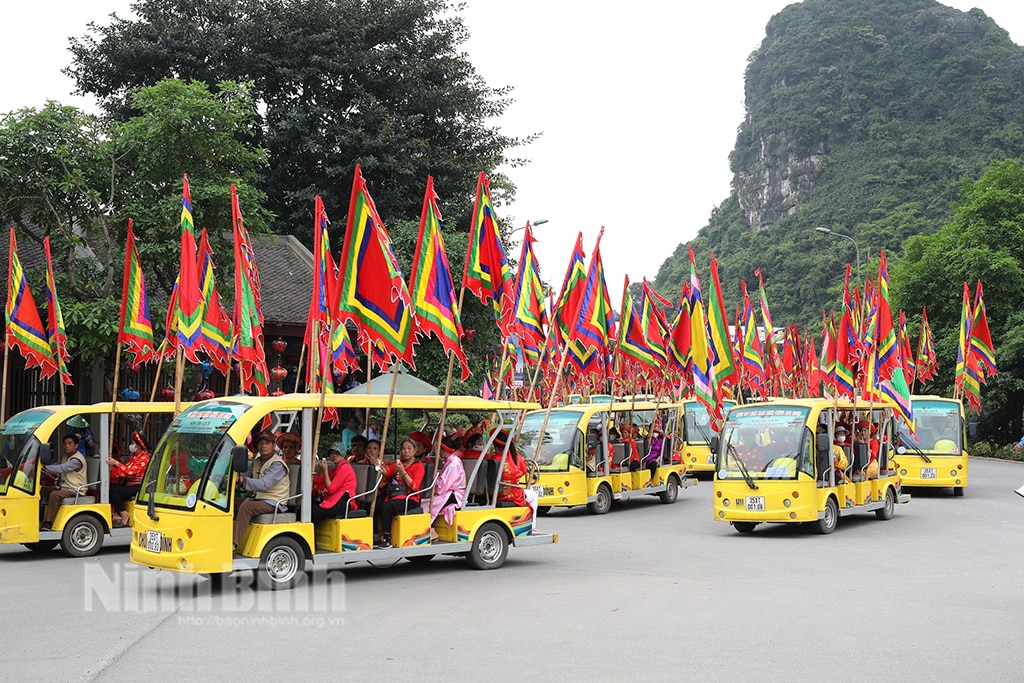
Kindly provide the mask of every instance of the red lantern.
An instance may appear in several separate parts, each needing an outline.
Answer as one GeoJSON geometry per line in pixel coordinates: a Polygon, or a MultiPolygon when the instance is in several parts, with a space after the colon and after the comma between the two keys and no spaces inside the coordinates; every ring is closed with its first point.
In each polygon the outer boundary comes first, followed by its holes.
{"type": "Polygon", "coordinates": [[[175,391],[173,387],[168,386],[161,389],[160,394],[161,398],[166,401],[174,400],[175,396],[175,391]]]}
{"type": "Polygon", "coordinates": [[[272,348],[279,354],[283,354],[288,347],[288,343],[284,340],[278,336],[272,343],[272,348]]]}
{"type": "Polygon", "coordinates": [[[289,374],[287,369],[282,367],[279,364],[270,370],[270,374],[272,379],[277,382],[282,382],[289,374]]]}
{"type": "Polygon", "coordinates": [[[211,390],[205,389],[200,391],[196,395],[196,400],[206,400],[215,398],[216,394],[211,390]]]}

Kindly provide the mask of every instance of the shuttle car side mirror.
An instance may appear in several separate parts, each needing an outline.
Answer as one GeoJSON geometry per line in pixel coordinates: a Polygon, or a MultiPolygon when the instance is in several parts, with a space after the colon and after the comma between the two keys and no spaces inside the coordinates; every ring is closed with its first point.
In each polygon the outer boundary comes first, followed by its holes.
{"type": "Polygon", "coordinates": [[[48,465],[52,463],[52,454],[51,447],[49,443],[45,443],[40,445],[39,452],[38,456],[40,461],[43,465],[48,465]]]}
{"type": "Polygon", "coordinates": [[[719,446],[719,435],[713,435],[710,439],[709,443],[710,449],[713,454],[717,454],[719,446]]]}
{"type": "Polygon", "coordinates": [[[249,461],[247,448],[243,445],[239,445],[232,448],[231,452],[232,460],[232,469],[237,473],[245,473],[248,471],[249,461]]]}

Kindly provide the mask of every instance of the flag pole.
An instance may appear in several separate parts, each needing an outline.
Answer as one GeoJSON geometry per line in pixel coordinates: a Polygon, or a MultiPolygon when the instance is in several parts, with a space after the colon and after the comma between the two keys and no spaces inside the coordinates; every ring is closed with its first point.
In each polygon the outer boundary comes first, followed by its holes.
{"type": "Polygon", "coordinates": [[[4,351],[3,373],[2,388],[0,392],[0,427],[2,427],[6,420],[6,407],[7,395],[8,373],[9,347],[5,338],[4,351]]]}
{"type": "MultiPolygon", "coordinates": [[[[327,372],[322,359],[318,359],[318,365],[320,366],[321,376],[320,380],[321,386],[318,419],[314,433],[314,437],[312,446],[311,457],[315,458],[318,452],[322,426],[324,419],[324,415],[327,387],[327,372]]],[[[323,321],[317,320],[314,325],[314,329],[319,339],[319,328],[323,321]]]]}
{"type": "MultiPolygon", "coordinates": [[[[381,455],[383,458],[384,446],[386,443],[394,395],[396,388],[398,372],[397,373],[399,361],[396,360],[392,365],[391,371],[393,375],[388,400],[386,405],[385,416],[381,433],[381,455]]],[[[378,495],[375,494],[370,509],[370,517],[373,518],[378,495]]],[[[381,533],[385,532],[382,528],[381,533]]]]}
{"type": "Polygon", "coordinates": [[[110,422],[109,443],[110,452],[106,456],[112,457],[115,432],[115,428],[117,404],[120,365],[123,344],[119,341],[117,344],[117,351],[115,357],[115,364],[112,388],[112,401],[110,422]]]}
{"type": "Polygon", "coordinates": [[[182,345],[177,345],[175,357],[175,383],[174,387],[175,399],[175,405],[173,414],[175,417],[181,412],[181,388],[183,379],[184,363],[184,354],[182,345]]]}
{"type": "MultiPolygon", "coordinates": [[[[305,357],[305,353],[308,345],[304,342],[300,349],[300,354],[295,376],[296,380],[296,386],[300,386],[298,384],[301,380],[302,367],[305,357]]],[[[306,392],[308,392],[310,385],[308,381],[304,384],[306,392]]]]}
{"type": "Polygon", "coordinates": [[[553,399],[559,389],[567,357],[568,347],[568,339],[563,350],[556,376],[545,412],[544,419],[538,436],[538,440],[535,451],[535,454],[539,455],[553,406],[553,399]]]}

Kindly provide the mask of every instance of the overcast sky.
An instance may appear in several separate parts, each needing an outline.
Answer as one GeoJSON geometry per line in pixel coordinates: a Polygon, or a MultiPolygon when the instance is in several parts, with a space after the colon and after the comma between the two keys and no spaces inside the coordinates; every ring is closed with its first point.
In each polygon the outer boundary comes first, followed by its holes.
{"type": "MultiPolygon", "coordinates": [[[[542,132],[542,138],[515,154],[531,160],[525,167],[505,169],[519,189],[515,203],[496,210],[519,227],[528,220],[547,219],[536,231],[538,257],[544,279],[559,287],[577,231],[583,230],[588,258],[601,225],[607,227],[601,249],[613,305],[618,307],[624,273],[633,281],[653,277],[668,254],[706,224],[711,210],[729,195],[731,179],[727,161],[743,114],[743,74],[748,55],[760,45],[768,20],[791,2],[780,0],[727,0],[702,4],[641,0],[624,3],[559,0],[468,0],[464,14],[472,36],[466,48],[475,66],[492,87],[514,85],[514,103],[499,124],[512,137],[542,132]]],[[[90,104],[70,96],[73,83],[59,72],[70,62],[66,38],[83,34],[89,21],[105,24],[111,11],[126,17],[130,0],[43,0],[5,4],[0,40],[4,67],[0,92],[0,112],[44,104],[46,98],[86,107],[90,104]]],[[[1020,0],[948,0],[945,4],[964,10],[979,6],[1019,44],[1024,43],[1024,3],[1020,0]]],[[[520,247],[513,242],[506,248],[515,257],[520,247]]],[[[710,255],[703,254],[698,262],[704,268],[710,255]]]]}

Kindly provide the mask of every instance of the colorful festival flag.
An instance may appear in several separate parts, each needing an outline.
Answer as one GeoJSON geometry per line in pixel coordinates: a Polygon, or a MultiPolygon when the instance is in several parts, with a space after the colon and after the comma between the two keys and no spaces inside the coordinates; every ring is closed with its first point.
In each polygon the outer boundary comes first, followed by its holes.
{"type": "Polygon", "coordinates": [[[547,314],[544,302],[545,298],[537,260],[533,248],[534,240],[529,222],[527,223],[519,263],[519,268],[514,285],[513,332],[519,336],[525,358],[535,364],[540,360],[540,348],[545,339],[545,329],[548,325],[547,314]]]}
{"type": "Polygon", "coordinates": [[[507,337],[511,332],[511,310],[513,303],[510,272],[504,250],[500,240],[499,231],[490,196],[490,182],[484,173],[480,171],[463,275],[463,285],[479,298],[482,304],[492,303],[496,321],[503,337],[507,337]]]}
{"type": "MultiPolygon", "coordinates": [[[[606,358],[609,350],[609,340],[612,335],[613,315],[604,276],[603,266],[600,251],[600,244],[604,230],[603,226],[599,233],[589,265],[575,326],[570,332],[570,339],[577,343],[581,349],[595,353],[599,360],[606,358]]],[[[596,367],[590,371],[598,371],[602,368],[596,367]]]]}
{"type": "Polygon", "coordinates": [[[254,252],[248,233],[243,224],[236,187],[231,185],[235,278],[235,303],[233,313],[235,340],[232,356],[238,363],[240,385],[243,392],[253,395],[268,395],[269,372],[266,361],[262,326],[263,319],[260,307],[259,280],[254,252]]]}
{"type": "Polygon", "coordinates": [[[917,377],[921,382],[929,381],[936,376],[938,369],[937,358],[935,350],[933,337],[927,317],[926,308],[923,306],[916,363],[917,377]]]}
{"type": "Polygon", "coordinates": [[[358,164],[355,169],[346,231],[339,267],[341,272],[338,311],[342,320],[351,320],[358,328],[360,346],[370,342],[379,344],[382,352],[392,365],[400,359],[412,362],[412,349],[409,342],[413,325],[410,293],[392,249],[390,237],[375,207],[358,164]]]}
{"type": "Polygon", "coordinates": [[[216,284],[212,250],[209,244],[207,229],[202,228],[198,249],[199,259],[199,285],[202,298],[201,303],[202,317],[200,345],[218,372],[225,373],[229,372],[233,332],[231,318],[224,309],[216,284]]]}
{"type": "Polygon", "coordinates": [[[132,218],[128,222],[125,256],[125,262],[120,313],[118,341],[129,354],[128,365],[132,370],[137,371],[142,363],[154,360],[156,356],[152,323],[145,285],[143,269],[135,242],[132,218]]]}
{"type": "Polygon", "coordinates": [[[201,349],[202,304],[198,273],[197,246],[195,236],[188,178],[186,173],[183,177],[180,253],[180,267],[178,281],[175,321],[176,337],[173,345],[181,348],[186,358],[193,363],[201,362],[197,354],[201,349]]]}
{"type": "Polygon", "coordinates": [[[713,361],[708,345],[707,326],[704,313],[704,306],[692,247],[688,247],[691,269],[690,281],[691,287],[690,315],[691,323],[691,364],[693,389],[698,402],[704,405],[710,415],[714,415],[715,396],[714,391],[715,386],[713,361]]]}
{"type": "Polygon", "coordinates": [[[579,302],[582,297],[587,274],[585,266],[585,256],[582,246],[582,232],[579,232],[566,272],[556,304],[553,308],[553,325],[558,337],[560,346],[568,340],[579,310],[579,302]]]}
{"type": "Polygon", "coordinates": [[[985,305],[983,300],[982,283],[979,278],[977,285],[973,308],[973,318],[971,328],[971,338],[970,345],[972,354],[977,358],[979,367],[983,370],[983,374],[990,376],[997,374],[998,370],[996,365],[995,352],[988,325],[985,305]]]}
{"type": "Polygon", "coordinates": [[[438,198],[434,188],[432,176],[428,176],[421,217],[416,251],[414,255],[410,273],[410,293],[415,319],[415,332],[426,337],[432,334],[440,341],[446,354],[454,354],[461,364],[463,382],[469,377],[470,371],[467,358],[462,346],[463,330],[444,241],[440,228],[441,215],[437,203],[438,198]]]}
{"type": "Polygon", "coordinates": [[[67,349],[67,340],[62,313],[57,295],[53,271],[49,237],[44,237],[44,249],[47,265],[46,283],[47,289],[47,333],[51,354],[58,366],[60,379],[63,383],[69,385],[73,384],[67,368],[69,357],[67,349]]]}
{"type": "Polygon", "coordinates": [[[642,323],[642,316],[638,315],[630,292],[628,275],[624,277],[623,295],[620,313],[618,336],[616,347],[617,375],[622,376],[628,368],[634,372],[655,374],[662,371],[663,360],[655,356],[650,347],[642,323]]]}
{"type": "Polygon", "coordinates": [[[53,357],[43,324],[28,285],[23,268],[18,257],[14,228],[10,228],[8,295],[6,306],[6,330],[5,335],[7,348],[17,348],[25,360],[26,368],[39,367],[41,379],[49,377],[57,372],[57,365],[53,357]]]}

